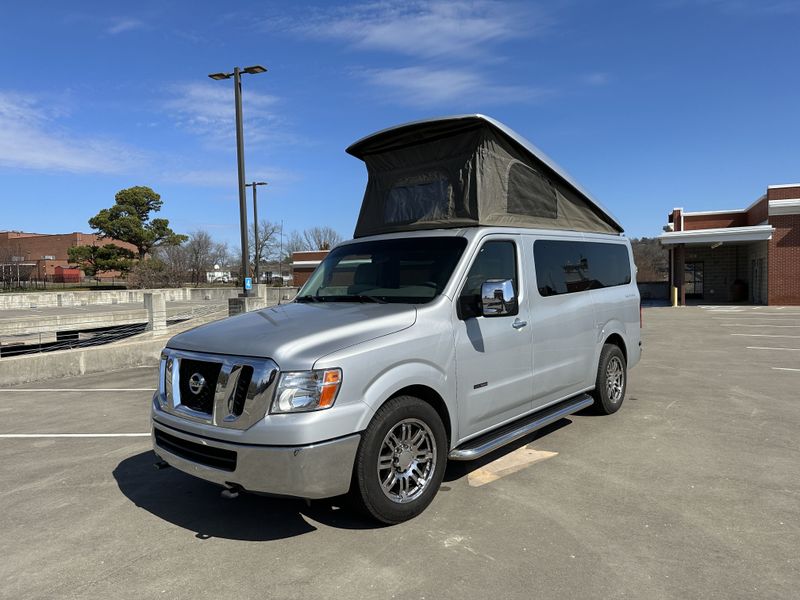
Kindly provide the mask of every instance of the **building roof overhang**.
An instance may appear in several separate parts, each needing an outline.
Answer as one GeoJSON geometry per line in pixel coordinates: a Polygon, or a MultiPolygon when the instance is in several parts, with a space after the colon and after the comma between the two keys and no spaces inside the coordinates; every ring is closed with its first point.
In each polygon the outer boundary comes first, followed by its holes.
{"type": "Polygon", "coordinates": [[[769,216],[789,215],[800,214],[800,199],[786,199],[782,200],[773,200],[768,202],[768,212],[769,216]]]}
{"type": "Polygon", "coordinates": [[[774,229],[771,225],[752,226],[702,229],[685,231],[666,232],[658,237],[662,245],[687,244],[698,244],[703,245],[721,243],[765,241],[771,239],[774,229]]]}

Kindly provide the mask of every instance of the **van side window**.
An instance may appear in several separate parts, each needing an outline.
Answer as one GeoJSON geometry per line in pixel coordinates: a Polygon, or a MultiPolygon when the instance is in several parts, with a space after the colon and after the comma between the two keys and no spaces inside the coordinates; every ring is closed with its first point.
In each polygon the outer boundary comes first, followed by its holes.
{"type": "Polygon", "coordinates": [[[541,296],[548,296],[571,293],[629,284],[631,280],[630,260],[627,246],[620,244],[576,241],[538,240],[534,243],[534,258],[538,289],[541,296]]]}
{"type": "Polygon", "coordinates": [[[463,319],[479,316],[479,307],[481,288],[484,282],[491,279],[512,279],[515,295],[518,292],[516,250],[513,241],[489,241],[482,246],[468,273],[466,282],[462,290],[458,303],[459,317],[463,319]]]}

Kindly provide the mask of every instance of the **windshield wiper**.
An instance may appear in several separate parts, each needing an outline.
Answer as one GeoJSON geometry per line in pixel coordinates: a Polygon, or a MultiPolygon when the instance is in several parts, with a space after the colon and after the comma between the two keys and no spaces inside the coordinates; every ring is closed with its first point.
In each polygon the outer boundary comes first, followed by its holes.
{"type": "Polygon", "coordinates": [[[306,295],[302,296],[297,296],[295,299],[296,302],[321,302],[321,301],[318,297],[309,295],[306,295]]]}
{"type": "Polygon", "coordinates": [[[382,304],[388,303],[386,300],[378,297],[364,294],[351,294],[349,295],[330,295],[322,296],[317,300],[325,302],[361,302],[359,303],[372,302],[382,304]]]}
{"type": "Polygon", "coordinates": [[[375,303],[384,304],[388,303],[386,300],[375,296],[363,294],[353,295],[352,297],[356,298],[363,302],[363,301],[367,300],[375,303]]]}

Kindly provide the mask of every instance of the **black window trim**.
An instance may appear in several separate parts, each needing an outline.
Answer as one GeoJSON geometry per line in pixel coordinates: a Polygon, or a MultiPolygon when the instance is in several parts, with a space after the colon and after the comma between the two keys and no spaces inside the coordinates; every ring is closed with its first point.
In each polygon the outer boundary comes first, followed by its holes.
{"type": "Polygon", "coordinates": [[[532,245],[533,273],[535,280],[536,291],[540,298],[548,298],[582,293],[592,291],[596,291],[630,285],[634,280],[634,271],[631,265],[631,252],[627,244],[609,240],[585,239],[569,238],[535,237],[532,245]],[[628,282],[594,289],[587,289],[583,290],[545,295],[541,293],[539,277],[539,273],[536,267],[536,243],[540,241],[583,243],[615,246],[619,246],[626,249],[628,272],[628,282]]]}
{"type": "Polygon", "coordinates": [[[459,320],[464,321],[470,318],[476,318],[482,315],[468,316],[462,316],[461,311],[461,297],[467,282],[471,268],[485,245],[490,242],[494,242],[503,241],[512,243],[514,250],[515,267],[517,284],[517,289],[515,290],[517,301],[517,311],[513,314],[504,316],[509,317],[518,315],[521,301],[524,297],[523,290],[523,275],[520,265],[521,246],[519,236],[519,234],[513,234],[499,233],[497,234],[488,234],[482,238],[480,244],[470,258],[469,264],[464,272],[455,295],[455,301],[457,316],[459,320]]]}

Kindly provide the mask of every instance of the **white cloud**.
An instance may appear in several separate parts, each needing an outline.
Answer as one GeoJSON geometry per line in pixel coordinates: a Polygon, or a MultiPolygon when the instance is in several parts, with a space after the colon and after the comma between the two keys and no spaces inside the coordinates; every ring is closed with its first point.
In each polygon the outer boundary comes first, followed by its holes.
{"type": "Polygon", "coordinates": [[[432,2],[413,0],[404,3],[372,2],[319,11],[300,22],[288,23],[290,30],[315,38],[341,40],[361,49],[380,50],[421,57],[470,56],[480,54],[481,47],[497,42],[519,37],[529,37],[540,33],[549,26],[549,19],[544,12],[528,3],[510,2],[498,2],[487,0],[443,0],[432,2]]]}
{"type": "Polygon", "coordinates": [[[374,86],[382,90],[383,96],[397,103],[421,107],[434,106],[453,103],[466,107],[516,103],[537,100],[552,94],[549,90],[517,86],[494,84],[481,74],[464,69],[444,69],[415,66],[391,69],[374,69],[365,71],[361,74],[374,86]]]}
{"type": "Polygon", "coordinates": [[[32,169],[78,173],[119,173],[141,164],[142,156],[135,150],[112,140],[76,135],[59,126],[55,119],[61,113],[55,108],[44,107],[34,96],[0,91],[0,167],[32,169]]]}
{"type": "MultiPolygon", "coordinates": [[[[232,190],[236,190],[238,183],[236,166],[234,162],[227,168],[216,167],[205,169],[194,168],[190,169],[171,169],[162,174],[161,179],[169,182],[202,187],[211,187],[228,188],[232,190]]],[[[281,168],[262,166],[250,167],[246,165],[248,175],[247,180],[268,181],[267,194],[270,186],[280,185],[295,182],[300,179],[298,174],[281,168]]]]}
{"type": "MultiPolygon", "coordinates": [[[[164,108],[171,114],[175,124],[180,128],[200,136],[211,144],[228,143],[235,135],[235,114],[233,86],[230,80],[196,83],[186,83],[173,86],[171,90],[171,98],[164,103],[164,108]]],[[[285,142],[288,137],[281,126],[281,119],[271,110],[278,100],[275,96],[264,94],[250,90],[243,85],[243,108],[245,135],[245,143],[249,145],[258,144],[267,140],[274,141],[279,139],[285,142]]]]}
{"type": "Polygon", "coordinates": [[[726,14],[739,17],[789,15],[800,13],[800,4],[795,0],[662,0],[662,5],[667,8],[680,8],[693,5],[710,7],[726,14]]]}
{"type": "Polygon", "coordinates": [[[139,19],[128,17],[119,17],[111,20],[111,24],[106,29],[106,33],[110,35],[117,35],[121,33],[137,29],[145,28],[145,23],[139,19]]]}
{"type": "Polygon", "coordinates": [[[489,71],[488,66],[504,59],[499,54],[499,45],[510,40],[541,35],[552,26],[552,19],[539,5],[532,2],[481,0],[409,0],[405,2],[375,1],[341,7],[320,9],[301,20],[297,18],[271,23],[272,28],[292,31],[309,38],[340,41],[352,48],[373,54],[378,51],[414,57],[417,64],[380,68],[350,70],[357,76],[379,91],[382,99],[402,104],[423,107],[451,104],[474,107],[490,104],[505,104],[538,100],[553,92],[526,85],[510,85],[498,80],[498,70],[489,71]]]}
{"type": "Polygon", "coordinates": [[[586,75],[583,77],[583,81],[586,85],[593,86],[600,86],[607,85],[610,81],[610,77],[608,73],[602,72],[595,72],[586,75]]]}

